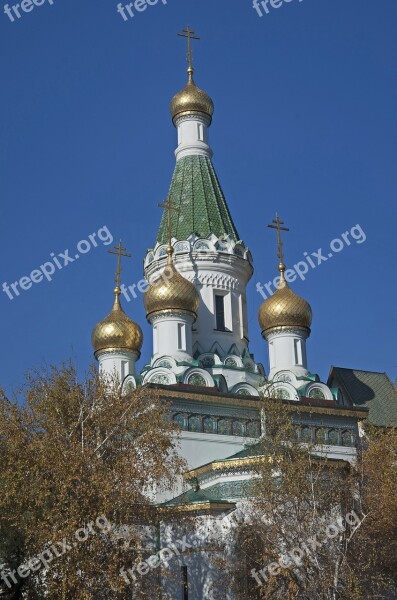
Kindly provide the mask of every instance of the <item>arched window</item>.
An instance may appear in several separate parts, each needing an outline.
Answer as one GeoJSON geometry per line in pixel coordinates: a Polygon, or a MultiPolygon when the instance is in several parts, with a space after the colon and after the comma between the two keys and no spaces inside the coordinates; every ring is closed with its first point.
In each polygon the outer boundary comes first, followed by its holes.
{"type": "Polygon", "coordinates": [[[342,436],[342,445],[345,446],[350,447],[354,445],[353,440],[353,436],[352,432],[347,430],[348,431],[343,431],[342,436]]]}
{"type": "Polygon", "coordinates": [[[230,420],[228,419],[220,419],[218,423],[218,433],[222,435],[232,435],[232,425],[230,420]]]}
{"type": "Polygon", "coordinates": [[[311,388],[308,395],[309,398],[323,400],[325,399],[325,395],[323,391],[319,388],[317,387],[313,387],[315,388],[311,388]]]}
{"type": "Polygon", "coordinates": [[[326,443],[326,431],[322,428],[317,428],[315,432],[315,438],[317,443],[322,444],[326,443]]]}
{"type": "Polygon", "coordinates": [[[189,431],[196,432],[201,432],[202,430],[202,421],[201,417],[197,415],[192,415],[194,416],[189,417],[189,431]]]}
{"type": "Polygon", "coordinates": [[[246,433],[248,437],[253,437],[253,438],[261,436],[260,435],[260,423],[257,421],[251,421],[247,423],[246,428],[246,433]]]}
{"type": "Polygon", "coordinates": [[[171,382],[170,378],[167,374],[159,373],[152,376],[149,381],[151,383],[166,385],[169,385],[171,382]]]}
{"type": "Polygon", "coordinates": [[[233,423],[232,432],[233,430],[233,435],[238,436],[244,436],[244,425],[242,422],[238,421],[234,421],[233,423]]]}
{"type": "Polygon", "coordinates": [[[250,391],[246,388],[242,387],[237,392],[238,395],[246,396],[250,396],[252,395],[250,391]]]}
{"type": "Polygon", "coordinates": [[[216,434],[217,432],[217,419],[214,417],[205,417],[203,421],[203,431],[206,433],[211,433],[216,434]]]}
{"type": "Polygon", "coordinates": [[[197,373],[193,373],[193,374],[189,376],[187,384],[192,385],[192,386],[205,387],[207,386],[207,383],[205,379],[201,374],[197,373]]]}
{"type": "Polygon", "coordinates": [[[339,432],[336,430],[333,429],[328,432],[328,443],[331,445],[338,445],[340,444],[339,437],[339,432]]]}
{"type": "Polygon", "coordinates": [[[203,357],[202,356],[201,361],[203,367],[210,368],[214,366],[215,362],[214,356],[210,355],[207,355],[203,357]]]}
{"type": "Polygon", "coordinates": [[[207,252],[210,250],[210,246],[208,242],[204,241],[197,241],[194,247],[194,251],[207,252]]]}
{"type": "Polygon", "coordinates": [[[237,367],[239,366],[237,359],[234,357],[229,357],[227,358],[226,359],[224,363],[226,365],[224,366],[237,367]]]}
{"type": "Polygon", "coordinates": [[[172,365],[170,361],[165,359],[163,360],[159,360],[161,361],[156,362],[155,367],[162,367],[170,369],[172,368],[172,365]]]}
{"type": "Polygon", "coordinates": [[[278,399],[282,399],[289,400],[291,399],[291,396],[288,390],[284,388],[277,388],[275,392],[274,397],[278,399]]]}
{"type": "Polygon", "coordinates": [[[179,253],[188,252],[189,250],[189,244],[186,242],[180,242],[175,245],[175,253],[179,253]]]}
{"type": "Polygon", "coordinates": [[[312,429],[309,427],[303,427],[301,431],[301,441],[307,443],[312,442],[312,429]]]}
{"type": "Polygon", "coordinates": [[[173,419],[175,423],[177,423],[182,430],[186,430],[187,428],[186,416],[180,413],[175,415],[173,419]]]}

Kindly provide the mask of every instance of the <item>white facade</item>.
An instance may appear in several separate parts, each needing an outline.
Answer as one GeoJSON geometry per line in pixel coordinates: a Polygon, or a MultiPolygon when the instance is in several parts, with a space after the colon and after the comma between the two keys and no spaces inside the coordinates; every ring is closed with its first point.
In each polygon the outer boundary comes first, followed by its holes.
{"type": "MultiPolygon", "coordinates": [[[[246,292],[246,287],[253,273],[252,259],[250,254],[243,244],[238,244],[226,237],[221,240],[212,235],[209,239],[200,239],[193,234],[184,242],[173,240],[175,252],[174,263],[180,274],[196,286],[200,299],[196,322],[191,319],[188,323],[185,317],[176,314],[166,315],[152,323],[154,343],[152,365],[159,357],[171,357],[179,361],[188,359],[187,355],[201,362],[203,367],[210,375],[221,376],[225,379],[226,387],[223,391],[229,391],[238,384],[246,383],[253,387],[250,393],[257,395],[256,389],[263,377],[262,368],[255,363],[249,353],[248,322],[246,292]],[[177,350],[178,338],[178,326],[182,326],[182,319],[186,321],[184,332],[186,336],[186,350],[177,350]]],[[[166,247],[157,245],[154,250],[148,253],[145,262],[145,275],[148,281],[156,279],[165,267],[167,259],[165,255],[166,247]]]]}
{"type": "Polygon", "coordinates": [[[269,364],[270,368],[269,375],[269,380],[273,380],[274,377],[279,371],[288,370],[298,377],[306,377],[309,373],[307,367],[306,340],[309,335],[308,330],[303,328],[283,327],[285,328],[276,329],[269,331],[266,335],[269,351],[269,364]]]}
{"type": "Polygon", "coordinates": [[[175,152],[176,159],[178,160],[186,156],[199,155],[210,158],[214,155],[208,143],[208,130],[211,120],[207,115],[201,114],[195,115],[188,115],[182,116],[176,119],[175,124],[178,134],[178,146],[175,152]]]}
{"type": "Polygon", "coordinates": [[[177,361],[192,361],[192,329],[194,318],[191,314],[176,311],[165,315],[160,314],[150,317],[150,322],[153,328],[153,359],[154,361],[161,357],[166,356],[172,357],[177,361]]]}
{"type": "Polygon", "coordinates": [[[120,381],[123,382],[127,376],[131,376],[135,377],[136,374],[135,369],[136,360],[140,357],[137,353],[119,350],[112,351],[104,350],[106,351],[98,352],[96,356],[99,363],[99,370],[103,375],[111,377],[117,375],[120,381]]]}

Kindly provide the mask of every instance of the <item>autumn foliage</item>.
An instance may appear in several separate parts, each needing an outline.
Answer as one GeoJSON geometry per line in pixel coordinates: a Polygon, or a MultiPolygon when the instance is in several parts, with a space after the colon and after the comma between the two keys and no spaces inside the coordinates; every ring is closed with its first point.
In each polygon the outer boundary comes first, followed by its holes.
{"type": "Polygon", "coordinates": [[[67,365],[29,376],[22,402],[10,401],[2,393],[0,397],[0,559],[2,574],[15,573],[7,578],[12,584],[11,590],[3,578],[3,592],[6,598],[96,599],[107,598],[128,598],[127,585],[119,572],[120,568],[141,557],[142,526],[155,526],[156,516],[151,505],[155,491],[172,486],[183,464],[174,451],[172,442],[173,426],[166,406],[152,389],[142,388],[122,396],[117,380],[110,385],[93,371],[84,383],[79,383],[74,367],[67,365]],[[37,559],[44,555],[40,568],[37,559]]]}

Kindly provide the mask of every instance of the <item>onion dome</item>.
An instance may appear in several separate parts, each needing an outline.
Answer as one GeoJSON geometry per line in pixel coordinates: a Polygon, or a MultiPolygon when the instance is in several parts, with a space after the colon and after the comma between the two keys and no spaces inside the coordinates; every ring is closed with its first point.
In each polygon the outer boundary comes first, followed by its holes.
{"type": "Polygon", "coordinates": [[[214,105],[211,97],[198,87],[196,85],[193,79],[193,68],[189,66],[188,73],[189,77],[187,85],[178,93],[174,97],[171,102],[170,110],[174,124],[177,117],[188,115],[193,115],[199,113],[207,115],[211,120],[214,112],[214,105]]]}
{"type": "Polygon", "coordinates": [[[95,357],[99,352],[124,351],[135,352],[139,357],[143,342],[143,334],[140,326],[128,317],[121,306],[119,297],[121,293],[120,287],[117,286],[114,291],[115,295],[115,300],[112,310],[107,317],[97,324],[92,333],[92,344],[94,349],[95,357]]]}
{"type": "Polygon", "coordinates": [[[284,275],[285,269],[285,265],[281,262],[279,266],[280,276],[280,281],[277,289],[274,294],[261,305],[259,312],[259,322],[264,338],[270,330],[278,328],[290,327],[305,328],[309,334],[312,321],[312,310],[308,302],[293,292],[288,285],[284,275]]]}
{"type": "Polygon", "coordinates": [[[167,249],[168,259],[167,266],[162,275],[154,283],[150,285],[144,297],[144,303],[148,320],[154,315],[165,314],[176,311],[189,314],[196,318],[199,302],[199,295],[194,285],[180,274],[177,270],[172,259],[173,253],[173,248],[169,246],[167,249]]]}

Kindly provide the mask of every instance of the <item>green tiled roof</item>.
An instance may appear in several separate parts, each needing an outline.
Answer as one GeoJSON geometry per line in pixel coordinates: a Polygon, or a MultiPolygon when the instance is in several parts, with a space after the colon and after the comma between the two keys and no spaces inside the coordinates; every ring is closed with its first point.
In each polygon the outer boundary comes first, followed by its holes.
{"type": "Polygon", "coordinates": [[[188,504],[190,505],[195,504],[199,505],[209,503],[233,503],[233,499],[244,498],[248,496],[249,483],[245,479],[240,481],[218,483],[204,490],[197,490],[199,491],[190,490],[171,500],[164,504],[167,506],[178,506],[188,504]]]}
{"type": "Polygon", "coordinates": [[[345,368],[333,367],[330,373],[328,384],[333,385],[337,384],[341,389],[347,399],[353,406],[360,407],[367,407],[369,410],[369,421],[375,425],[379,426],[390,427],[397,426],[397,390],[388,377],[386,373],[381,373],[349,369],[345,368]]]}
{"type": "Polygon", "coordinates": [[[257,443],[248,445],[244,450],[239,452],[224,459],[219,460],[215,462],[225,462],[227,465],[227,461],[233,461],[237,459],[252,458],[264,455],[263,454],[263,448],[262,444],[255,444],[257,443]]]}
{"type": "MultiPolygon", "coordinates": [[[[214,168],[210,159],[203,156],[187,156],[177,161],[170,188],[169,196],[181,212],[172,211],[172,227],[173,235],[178,241],[187,239],[193,233],[200,237],[206,237],[213,234],[219,237],[227,233],[236,243],[240,239],[227,206],[225,198],[214,168]]],[[[156,241],[161,244],[167,243],[167,215],[165,210],[156,241]]]]}

